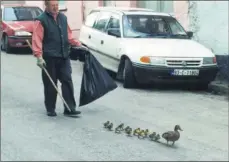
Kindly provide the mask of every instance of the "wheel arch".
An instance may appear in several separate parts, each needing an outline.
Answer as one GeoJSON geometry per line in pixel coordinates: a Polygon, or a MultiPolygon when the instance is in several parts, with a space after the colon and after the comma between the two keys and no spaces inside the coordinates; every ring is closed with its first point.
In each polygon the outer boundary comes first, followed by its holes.
{"type": "Polygon", "coordinates": [[[122,80],[123,73],[125,62],[126,59],[130,59],[131,60],[126,54],[122,54],[121,58],[120,56],[120,61],[117,74],[117,79],[122,80]]]}

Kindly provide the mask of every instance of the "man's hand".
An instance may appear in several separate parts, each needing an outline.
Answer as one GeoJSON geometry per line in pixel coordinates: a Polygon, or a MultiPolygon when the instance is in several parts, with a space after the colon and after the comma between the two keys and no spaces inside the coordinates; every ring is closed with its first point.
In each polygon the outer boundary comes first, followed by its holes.
{"type": "Polygon", "coordinates": [[[39,68],[43,68],[47,65],[46,64],[43,58],[41,56],[37,58],[37,66],[41,67],[39,68]]]}

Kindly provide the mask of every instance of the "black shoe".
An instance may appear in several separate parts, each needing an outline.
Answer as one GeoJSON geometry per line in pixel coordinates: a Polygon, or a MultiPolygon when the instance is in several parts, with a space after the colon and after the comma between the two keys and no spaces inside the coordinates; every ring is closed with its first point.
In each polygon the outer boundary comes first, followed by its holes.
{"type": "Polygon", "coordinates": [[[64,115],[69,116],[77,116],[78,115],[82,113],[79,111],[74,110],[70,111],[66,110],[64,111],[64,115]]]}
{"type": "Polygon", "coordinates": [[[51,117],[57,116],[56,112],[55,111],[53,112],[47,112],[47,115],[51,117]]]}

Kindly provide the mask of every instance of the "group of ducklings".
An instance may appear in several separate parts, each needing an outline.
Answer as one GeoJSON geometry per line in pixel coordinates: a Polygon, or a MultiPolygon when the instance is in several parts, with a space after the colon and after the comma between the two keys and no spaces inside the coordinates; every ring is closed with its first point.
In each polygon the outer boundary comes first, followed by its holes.
{"type": "MultiPolygon", "coordinates": [[[[149,130],[147,129],[144,130],[143,128],[142,130],[139,128],[133,130],[130,126],[124,127],[124,123],[122,123],[116,127],[115,129],[115,133],[120,133],[124,131],[127,135],[128,136],[132,136],[132,135],[136,136],[140,139],[143,139],[148,138],[152,141],[159,141],[161,137],[160,136],[160,135],[155,132],[154,132],[150,134],[149,130]]],[[[104,128],[109,129],[107,130],[112,131],[113,127],[113,123],[109,121],[108,121],[104,123],[104,128]]]]}

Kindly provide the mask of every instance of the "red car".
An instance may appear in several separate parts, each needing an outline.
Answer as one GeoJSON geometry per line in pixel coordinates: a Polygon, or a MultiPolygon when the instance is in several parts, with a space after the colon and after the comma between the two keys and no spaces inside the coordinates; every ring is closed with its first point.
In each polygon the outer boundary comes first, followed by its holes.
{"type": "Polygon", "coordinates": [[[2,14],[2,18],[1,27],[3,31],[1,41],[1,50],[6,51],[6,53],[11,53],[12,49],[15,48],[23,48],[28,47],[28,45],[25,40],[27,40],[31,41],[32,33],[33,29],[34,19],[38,16],[43,12],[41,8],[34,6],[18,5],[14,5],[10,4],[12,5],[3,5],[1,6],[2,14]]]}

